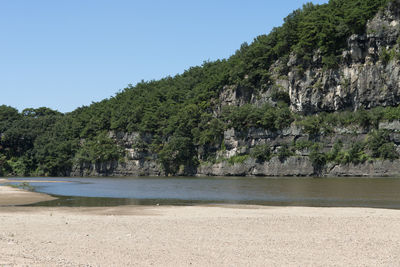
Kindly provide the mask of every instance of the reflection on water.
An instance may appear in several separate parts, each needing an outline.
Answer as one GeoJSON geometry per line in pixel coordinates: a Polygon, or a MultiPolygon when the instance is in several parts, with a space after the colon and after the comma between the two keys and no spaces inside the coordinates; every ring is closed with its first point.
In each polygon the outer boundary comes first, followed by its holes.
{"type": "MultiPolygon", "coordinates": [[[[400,208],[400,179],[396,178],[263,178],[231,177],[209,178],[184,177],[146,178],[28,178],[39,182],[31,183],[37,191],[54,195],[61,196],[58,200],[40,203],[35,205],[58,206],[103,206],[130,205],[186,205],[216,203],[303,206],[347,206],[370,207],[400,208]],[[70,181],[67,183],[51,183],[47,181],[70,181]]],[[[23,178],[17,178],[22,181],[29,179],[23,178]]]]}

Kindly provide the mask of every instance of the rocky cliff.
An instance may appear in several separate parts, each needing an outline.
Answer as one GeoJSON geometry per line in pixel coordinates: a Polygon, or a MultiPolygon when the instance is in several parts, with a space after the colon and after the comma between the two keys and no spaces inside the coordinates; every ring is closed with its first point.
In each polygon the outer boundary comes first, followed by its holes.
{"type": "MultiPolygon", "coordinates": [[[[225,130],[223,142],[226,146],[219,151],[219,162],[203,162],[198,166],[187,169],[183,168],[176,175],[217,176],[326,176],[332,177],[343,176],[369,176],[373,177],[386,176],[396,176],[400,174],[400,159],[385,160],[380,159],[354,163],[350,162],[346,164],[331,162],[323,166],[316,166],[309,158],[311,151],[309,146],[299,147],[290,155],[282,159],[276,156],[265,162],[261,162],[254,158],[246,157],[242,162],[231,162],[227,159],[240,155],[248,155],[253,148],[263,144],[268,144],[276,155],[283,145],[306,142],[322,144],[321,151],[330,152],[338,142],[342,143],[344,150],[349,149],[355,143],[368,139],[369,129],[349,127],[335,129],[334,133],[324,136],[320,136],[316,139],[303,131],[300,126],[292,125],[291,127],[278,132],[270,132],[263,129],[253,128],[245,132],[238,132],[233,129],[225,130]]],[[[75,176],[162,176],[166,175],[162,167],[157,161],[156,155],[146,153],[142,154],[129,147],[140,136],[136,134],[110,133],[122,145],[126,147],[127,156],[122,162],[115,161],[75,166],[70,175],[75,176]]],[[[390,132],[389,139],[393,143],[398,154],[400,152],[400,121],[379,123],[379,129],[390,132]]]]}
{"type": "Polygon", "coordinates": [[[347,48],[342,54],[338,69],[324,70],[321,66],[322,57],[317,50],[313,58],[313,66],[305,70],[299,70],[296,55],[291,55],[288,63],[289,71],[286,78],[276,77],[280,86],[289,93],[292,110],[308,114],[323,111],[336,111],[346,109],[372,108],[378,106],[392,106],[400,104],[400,67],[399,62],[400,2],[394,1],[384,10],[367,23],[365,34],[353,35],[347,40],[347,48]]]}
{"type": "MultiPolygon", "coordinates": [[[[296,55],[292,53],[287,61],[278,60],[270,67],[271,81],[262,91],[237,85],[226,85],[221,92],[215,108],[215,114],[219,115],[224,106],[239,106],[249,103],[259,106],[267,102],[274,105],[273,93],[277,91],[287,94],[290,100],[290,109],[298,114],[309,115],[322,112],[353,111],[377,107],[396,106],[400,104],[400,1],[393,1],[368,22],[364,33],[350,36],[347,41],[347,47],[340,56],[339,65],[335,68],[328,69],[323,67],[321,54],[318,50],[314,52],[311,64],[305,69],[296,55]]],[[[309,176],[313,175],[328,176],[392,176],[400,174],[400,160],[366,159],[359,162],[325,162],[325,164],[318,164],[310,158],[312,144],[319,144],[321,153],[330,152],[339,142],[343,151],[350,150],[353,144],[366,141],[373,130],[371,127],[349,126],[336,128],[328,133],[310,134],[300,125],[293,123],[290,127],[282,130],[272,131],[259,128],[251,128],[244,131],[229,129],[225,130],[222,142],[223,146],[217,148],[217,158],[212,161],[200,161],[198,166],[184,166],[179,170],[178,175],[251,176],[309,176]],[[270,146],[272,158],[261,162],[249,154],[255,147],[266,144],[270,146]],[[281,148],[288,144],[294,146],[302,141],[308,142],[308,146],[295,148],[284,158],[277,157],[281,148]],[[226,160],[239,155],[248,155],[237,162],[226,160]]],[[[76,165],[70,175],[105,175],[128,176],[145,175],[156,176],[165,174],[154,153],[132,148],[132,144],[145,137],[135,133],[117,133],[111,132],[109,136],[126,149],[126,157],[121,161],[76,165]]],[[[388,121],[379,123],[374,131],[384,130],[388,135],[386,142],[391,142],[398,154],[400,150],[400,121],[388,121]]],[[[145,138],[151,139],[151,135],[145,138]]]]}

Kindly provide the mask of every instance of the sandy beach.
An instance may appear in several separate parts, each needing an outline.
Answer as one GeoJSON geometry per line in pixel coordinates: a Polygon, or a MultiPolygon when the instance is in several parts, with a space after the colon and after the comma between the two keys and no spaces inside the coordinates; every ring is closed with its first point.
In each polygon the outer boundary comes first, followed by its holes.
{"type": "MultiPolygon", "coordinates": [[[[18,205],[31,204],[39,202],[53,200],[55,198],[46,194],[39,193],[26,191],[21,189],[7,186],[0,186],[0,206],[18,205]]],[[[11,180],[0,179],[0,185],[6,183],[11,182],[11,180]]]]}
{"type": "MultiPolygon", "coordinates": [[[[33,207],[19,207],[9,206],[13,198],[18,199],[22,190],[1,186],[0,191],[0,266],[194,266],[400,266],[400,211],[396,210],[361,208],[264,207],[260,206],[195,206],[185,207],[163,206],[126,206],[101,208],[33,207]]],[[[33,196],[37,193],[24,192],[33,196]]]]}

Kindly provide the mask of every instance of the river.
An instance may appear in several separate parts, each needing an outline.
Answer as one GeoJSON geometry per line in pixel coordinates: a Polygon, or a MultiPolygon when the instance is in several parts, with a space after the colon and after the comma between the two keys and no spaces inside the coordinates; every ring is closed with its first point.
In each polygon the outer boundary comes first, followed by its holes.
{"type": "Polygon", "coordinates": [[[12,178],[21,182],[28,180],[36,180],[30,183],[35,191],[49,194],[59,197],[58,200],[34,204],[41,206],[109,206],[133,204],[138,205],[184,205],[207,204],[249,204],[279,206],[307,206],[330,207],[359,207],[400,208],[400,178],[275,178],[221,177],[170,177],[94,178],[31,178],[12,178]]]}

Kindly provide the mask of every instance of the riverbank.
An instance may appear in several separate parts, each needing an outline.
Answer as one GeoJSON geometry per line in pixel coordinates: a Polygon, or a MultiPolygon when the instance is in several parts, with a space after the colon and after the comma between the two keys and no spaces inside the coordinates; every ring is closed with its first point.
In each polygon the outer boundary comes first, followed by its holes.
{"type": "Polygon", "coordinates": [[[102,266],[154,265],[159,266],[242,266],[246,265],[259,266],[330,266],[334,265],[353,266],[398,266],[400,262],[400,215],[398,211],[391,210],[324,208],[206,207],[149,207],[125,206],[112,208],[0,208],[0,220],[2,227],[0,235],[0,265],[79,266],[77,265],[102,266]]]}
{"type": "MultiPolygon", "coordinates": [[[[181,266],[193,265],[198,266],[323,266],[343,265],[360,266],[400,266],[400,210],[393,210],[362,208],[329,208],[242,206],[225,205],[223,206],[189,206],[185,207],[163,206],[129,206],[90,208],[44,207],[0,207],[0,266],[38,265],[43,266],[128,266],[132,265],[181,266]]],[[[22,190],[9,187],[1,187],[0,197],[7,193],[8,199],[18,199],[22,190]]],[[[0,200],[0,206],[6,203],[3,196],[0,200]]],[[[26,192],[33,196],[38,193],[26,192]]]]}
{"type": "MultiPolygon", "coordinates": [[[[55,198],[49,195],[35,192],[32,192],[8,186],[0,186],[0,206],[6,206],[23,205],[36,203],[38,202],[54,200],[55,198]]],[[[13,181],[6,179],[0,179],[0,185],[8,183],[13,181]]]]}

